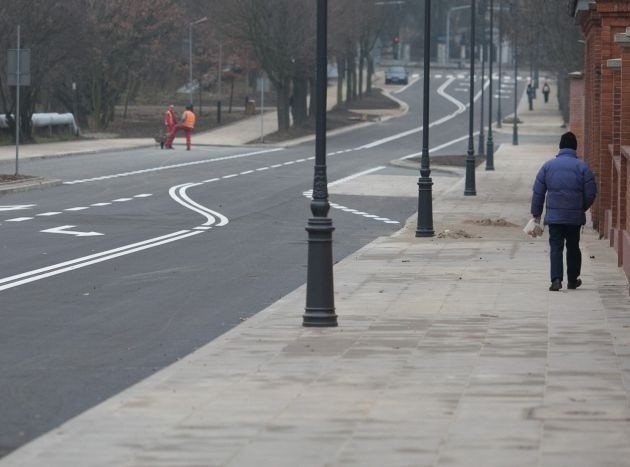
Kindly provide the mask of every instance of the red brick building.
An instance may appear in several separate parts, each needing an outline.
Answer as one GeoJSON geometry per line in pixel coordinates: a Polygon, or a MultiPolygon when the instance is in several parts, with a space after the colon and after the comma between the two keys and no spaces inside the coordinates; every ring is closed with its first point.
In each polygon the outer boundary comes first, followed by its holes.
{"type": "Polygon", "coordinates": [[[630,216],[630,190],[628,190],[630,150],[630,0],[570,0],[570,11],[583,31],[585,43],[584,71],[571,74],[570,99],[570,129],[576,134],[581,152],[596,175],[599,191],[597,199],[592,209],[593,227],[604,237],[609,239],[611,247],[617,251],[618,264],[630,279],[630,233],[628,223],[630,216]]]}

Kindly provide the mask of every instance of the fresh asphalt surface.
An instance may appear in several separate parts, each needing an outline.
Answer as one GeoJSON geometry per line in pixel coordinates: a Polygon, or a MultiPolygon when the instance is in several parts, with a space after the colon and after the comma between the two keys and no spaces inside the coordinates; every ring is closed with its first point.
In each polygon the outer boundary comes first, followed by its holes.
{"type": "MultiPolygon", "coordinates": [[[[0,203],[0,234],[3,262],[0,280],[0,370],[0,456],[7,453],[203,345],[306,282],[307,236],[304,229],[310,214],[309,201],[303,193],[312,188],[314,143],[288,148],[250,147],[237,148],[197,146],[187,153],[180,144],[174,152],[152,148],[20,162],[23,173],[63,179],[65,184],[44,190],[4,195],[0,203]]],[[[421,148],[421,79],[395,94],[411,106],[406,115],[327,139],[329,183],[367,171],[390,176],[418,175],[415,171],[388,166],[389,161],[420,152],[421,148]]],[[[330,197],[335,206],[330,212],[335,227],[333,251],[338,261],[380,236],[394,233],[417,208],[417,197],[340,195],[330,197]]],[[[466,154],[469,112],[461,106],[469,103],[466,72],[436,75],[432,78],[431,117],[430,148],[464,138],[430,154],[466,154]]],[[[504,115],[510,113],[512,93],[505,89],[504,115]]],[[[10,163],[0,164],[0,172],[10,171],[10,163]]],[[[296,326],[304,309],[296,309],[296,326]]]]}

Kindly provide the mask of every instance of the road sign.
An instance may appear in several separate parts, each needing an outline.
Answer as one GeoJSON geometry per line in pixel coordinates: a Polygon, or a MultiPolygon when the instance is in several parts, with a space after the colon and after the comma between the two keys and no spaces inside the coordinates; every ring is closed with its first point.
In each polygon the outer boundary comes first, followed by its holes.
{"type": "MultiPolygon", "coordinates": [[[[19,65],[20,69],[19,76],[20,86],[28,86],[31,84],[30,65],[31,58],[30,49],[19,49],[19,65]]],[[[17,86],[17,79],[18,49],[9,49],[7,59],[7,81],[9,86],[17,86]]]]}

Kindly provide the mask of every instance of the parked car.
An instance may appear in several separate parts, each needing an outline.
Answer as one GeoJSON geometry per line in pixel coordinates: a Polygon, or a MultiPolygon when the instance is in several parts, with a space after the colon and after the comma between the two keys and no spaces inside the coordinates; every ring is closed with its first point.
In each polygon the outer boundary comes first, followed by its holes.
{"type": "Polygon", "coordinates": [[[408,85],[408,73],[406,69],[402,66],[393,66],[388,68],[385,72],[385,84],[401,84],[408,85]]]}

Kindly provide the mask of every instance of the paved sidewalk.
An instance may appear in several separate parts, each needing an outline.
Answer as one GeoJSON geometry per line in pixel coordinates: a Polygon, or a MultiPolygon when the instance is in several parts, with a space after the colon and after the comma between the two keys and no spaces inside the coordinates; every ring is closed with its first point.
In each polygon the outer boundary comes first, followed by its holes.
{"type": "MultiPolygon", "coordinates": [[[[613,251],[588,227],[583,230],[583,286],[577,290],[549,292],[547,240],[528,238],[521,230],[528,217],[531,184],[539,166],[555,153],[557,145],[502,146],[495,156],[495,171],[477,170],[477,197],[463,197],[463,179],[440,188],[433,201],[436,238],[414,238],[415,218],[393,236],[380,238],[334,266],[338,328],[323,329],[301,328],[306,289],[300,288],[191,355],[50,432],[0,461],[0,466],[348,466],[630,466],[630,304],[627,280],[617,267],[613,251]]],[[[562,131],[553,105],[533,112],[527,120],[562,131]]],[[[526,122],[521,131],[535,131],[526,122]]]]}

